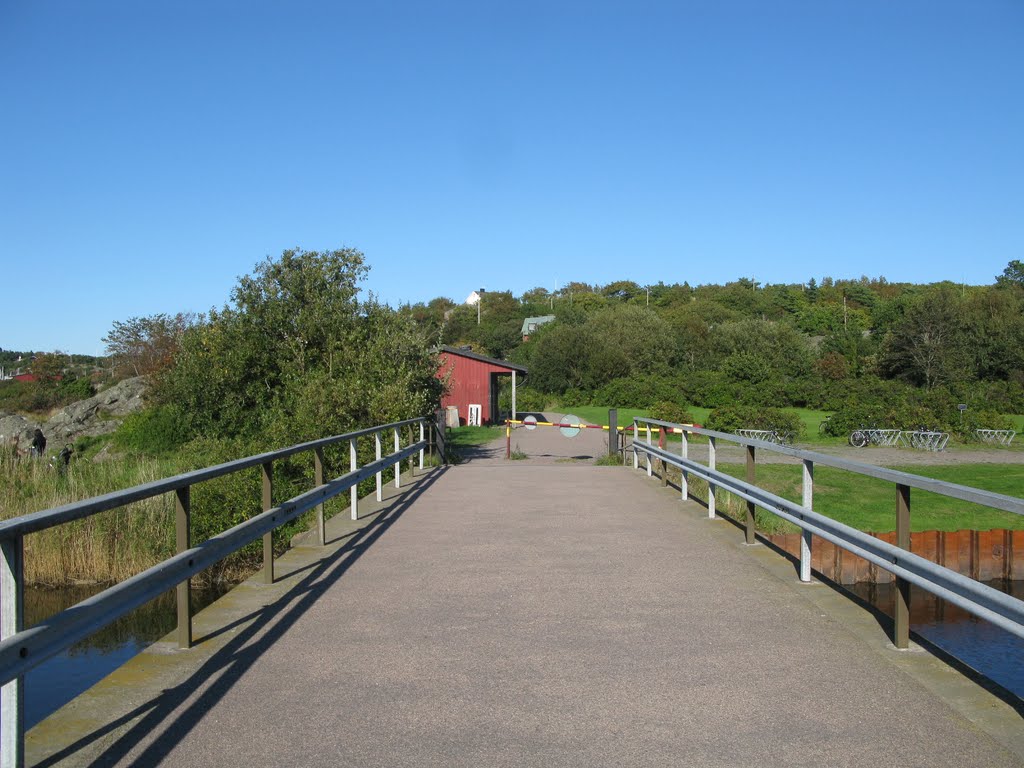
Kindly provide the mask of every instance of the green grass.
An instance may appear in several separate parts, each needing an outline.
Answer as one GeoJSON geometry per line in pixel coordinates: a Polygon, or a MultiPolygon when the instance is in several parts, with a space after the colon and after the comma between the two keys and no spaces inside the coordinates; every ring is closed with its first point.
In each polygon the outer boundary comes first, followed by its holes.
{"type": "MultiPolygon", "coordinates": [[[[601,406],[574,406],[564,408],[567,412],[580,418],[586,422],[594,424],[607,425],[609,408],[601,406]]],[[[619,426],[627,426],[632,423],[634,417],[646,418],[649,412],[645,409],[625,408],[618,408],[617,421],[619,426]]]]}
{"type": "Polygon", "coordinates": [[[448,437],[451,445],[457,446],[475,446],[485,444],[493,441],[504,435],[504,426],[465,426],[449,430],[448,437]]]}
{"type": "MultiPolygon", "coordinates": [[[[875,532],[895,531],[895,486],[891,483],[832,468],[815,467],[814,510],[860,530],[875,532]]],[[[923,491],[911,489],[911,526],[913,531],[937,530],[948,531],[965,529],[987,530],[997,528],[1024,529],[1024,517],[923,491]]],[[[895,468],[911,473],[1013,496],[1024,496],[1024,465],[986,464],[967,464],[955,466],[916,466],[895,468]]],[[[801,467],[797,465],[764,465],[757,466],[757,484],[784,498],[798,502],[801,497],[801,467]]],[[[719,464],[719,470],[738,478],[745,477],[745,466],[736,464],[719,464]]]]}

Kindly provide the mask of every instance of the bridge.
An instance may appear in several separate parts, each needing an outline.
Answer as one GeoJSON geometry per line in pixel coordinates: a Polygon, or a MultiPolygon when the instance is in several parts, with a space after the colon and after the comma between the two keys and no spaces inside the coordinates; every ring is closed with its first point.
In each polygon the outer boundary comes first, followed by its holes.
{"type": "MultiPolygon", "coordinates": [[[[180,628],[30,731],[22,742],[5,740],[4,760],[32,765],[331,765],[385,766],[734,765],[1024,765],[1021,703],[911,641],[902,651],[898,628],[818,580],[803,581],[800,565],[749,538],[744,522],[709,516],[709,503],[686,492],[698,467],[678,453],[638,440],[623,466],[595,466],[590,459],[606,451],[606,436],[586,431],[569,446],[550,431],[531,434],[525,461],[506,461],[504,442],[478,450],[466,464],[429,468],[421,460],[431,438],[403,423],[336,438],[353,446],[350,473],[330,482],[318,475],[309,495],[274,506],[265,493],[266,513],[228,543],[235,546],[376,475],[378,492],[352,502],[353,513],[330,516],[254,577],[194,617],[185,602],[180,628]],[[377,459],[359,468],[355,460],[358,439],[374,439],[377,459]],[[381,456],[382,436],[394,431],[394,453],[381,456]],[[420,462],[383,483],[383,472],[416,460],[420,462]],[[686,473],[671,479],[665,468],[674,464],[686,473]]],[[[20,668],[51,645],[53,629],[19,629],[0,644],[5,681],[5,739],[20,668]]],[[[82,634],[115,607],[145,596],[137,584],[119,588],[53,624],[67,636],[82,634]]],[[[152,579],[156,591],[193,573],[228,544],[187,546],[152,579]]],[[[41,521],[5,526],[6,590],[18,571],[16,538],[41,521]]],[[[192,475],[151,491],[177,493],[182,513],[188,511],[188,486],[207,477],[192,475]]],[[[266,467],[280,455],[265,455],[210,472],[266,467]]],[[[919,578],[910,555],[892,566],[909,579],[919,578]]],[[[751,459],[756,441],[737,442],[751,459]]],[[[322,442],[296,448],[323,451],[322,442]]]]}

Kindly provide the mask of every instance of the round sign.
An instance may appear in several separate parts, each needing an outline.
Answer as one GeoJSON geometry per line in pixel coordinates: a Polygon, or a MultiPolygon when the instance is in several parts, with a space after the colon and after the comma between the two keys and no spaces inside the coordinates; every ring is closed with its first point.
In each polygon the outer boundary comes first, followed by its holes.
{"type": "Polygon", "coordinates": [[[531,415],[525,417],[522,422],[524,427],[528,430],[532,430],[536,429],[537,423],[537,418],[531,415]]]}
{"type": "Polygon", "coordinates": [[[563,436],[571,438],[579,434],[581,430],[579,426],[580,422],[579,418],[573,415],[564,415],[560,422],[560,431],[563,436]]]}

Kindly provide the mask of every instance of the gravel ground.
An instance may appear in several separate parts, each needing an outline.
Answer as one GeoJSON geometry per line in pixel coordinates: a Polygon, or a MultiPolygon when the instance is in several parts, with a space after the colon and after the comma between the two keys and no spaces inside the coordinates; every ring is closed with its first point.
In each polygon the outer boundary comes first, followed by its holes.
{"type": "MultiPolygon", "coordinates": [[[[822,446],[818,444],[798,444],[794,447],[873,465],[884,466],[940,466],[966,464],[1024,464],[1024,451],[992,447],[955,447],[939,453],[908,448],[869,447],[857,448],[847,445],[822,446]]],[[[565,438],[556,427],[539,427],[532,431],[520,428],[513,430],[511,440],[513,451],[517,447],[529,457],[524,462],[530,464],[546,464],[573,461],[590,461],[607,453],[608,433],[602,430],[584,429],[575,438],[565,438]]],[[[481,448],[470,460],[505,461],[505,437],[481,448]]],[[[740,463],[746,459],[743,446],[724,445],[719,442],[717,461],[727,463],[740,463]]],[[[757,454],[757,463],[772,463],[797,464],[799,460],[789,456],[762,449],[757,454]]],[[[707,462],[707,444],[692,443],[689,449],[689,458],[701,462],[707,462]]],[[[543,415],[546,421],[558,422],[564,414],[548,413],[543,415]]]]}

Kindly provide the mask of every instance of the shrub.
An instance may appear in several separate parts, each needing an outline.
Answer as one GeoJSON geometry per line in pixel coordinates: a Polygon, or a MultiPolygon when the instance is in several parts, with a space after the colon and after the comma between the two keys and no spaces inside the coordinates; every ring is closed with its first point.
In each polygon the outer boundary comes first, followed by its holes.
{"type": "Polygon", "coordinates": [[[968,409],[953,426],[951,430],[961,441],[972,442],[979,440],[975,430],[980,429],[1014,430],[1015,426],[1012,420],[992,410],[973,411],[968,409]]]}
{"type": "Polygon", "coordinates": [[[798,414],[785,412],[774,408],[762,408],[740,405],[715,409],[709,415],[705,426],[710,429],[723,432],[735,432],[741,429],[772,430],[795,439],[803,432],[803,425],[798,414]]]}
{"type": "MultiPolygon", "coordinates": [[[[538,390],[525,386],[518,386],[516,390],[516,407],[518,412],[543,412],[548,402],[548,396],[538,390]]],[[[499,395],[499,408],[503,411],[511,412],[511,386],[503,387],[499,395]]]]}
{"type": "Polygon", "coordinates": [[[694,423],[693,415],[685,408],[674,402],[662,401],[653,405],[650,409],[650,418],[677,424],[694,423]]]}
{"type": "Polygon", "coordinates": [[[113,436],[113,442],[119,449],[154,456],[173,452],[185,443],[189,437],[189,421],[185,413],[175,406],[169,405],[150,408],[127,416],[113,436]]]}
{"type": "Polygon", "coordinates": [[[603,406],[648,409],[660,401],[672,403],[684,408],[686,403],[679,383],[667,377],[652,375],[636,374],[631,376],[613,379],[593,393],[592,403],[603,406]]]}

